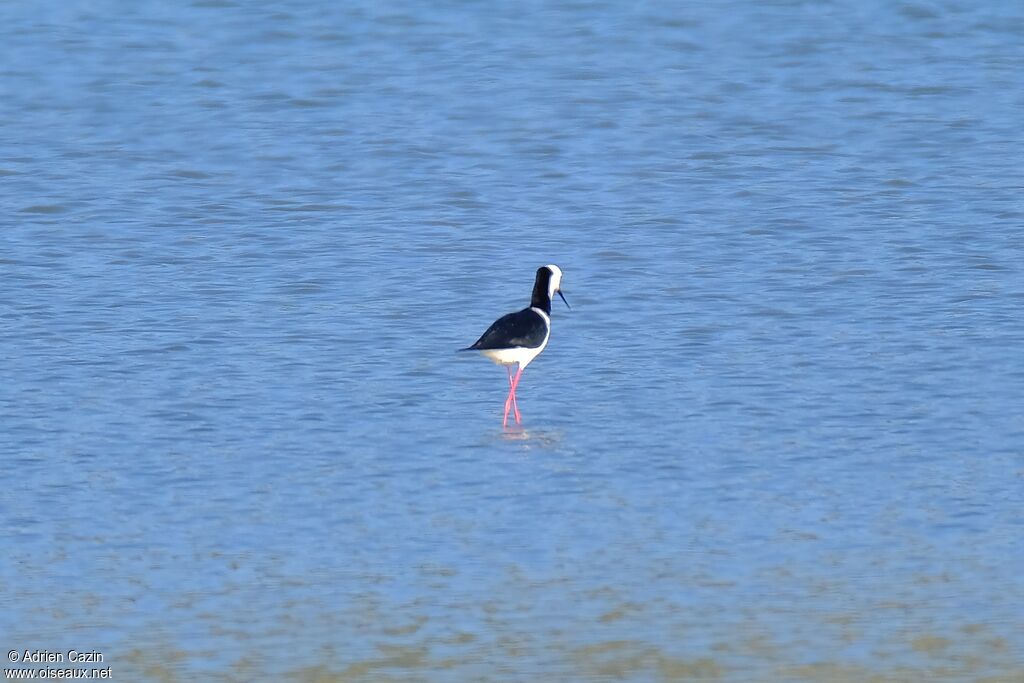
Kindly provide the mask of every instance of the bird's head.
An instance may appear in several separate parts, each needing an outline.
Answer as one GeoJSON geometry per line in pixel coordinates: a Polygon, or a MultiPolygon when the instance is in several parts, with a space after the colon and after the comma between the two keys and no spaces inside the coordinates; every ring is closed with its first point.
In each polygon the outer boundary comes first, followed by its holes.
{"type": "Polygon", "coordinates": [[[538,277],[540,277],[544,271],[548,271],[548,298],[552,301],[557,292],[567,307],[571,308],[561,291],[562,271],[557,265],[550,264],[539,268],[538,277]]]}

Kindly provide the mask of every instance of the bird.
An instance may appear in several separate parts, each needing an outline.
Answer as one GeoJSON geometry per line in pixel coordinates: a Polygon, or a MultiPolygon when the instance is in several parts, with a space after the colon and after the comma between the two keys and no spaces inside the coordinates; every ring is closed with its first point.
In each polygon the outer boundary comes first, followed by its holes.
{"type": "Polygon", "coordinates": [[[567,307],[571,308],[561,291],[562,271],[558,266],[549,264],[538,268],[529,307],[503,316],[495,321],[474,344],[459,351],[477,351],[497,364],[505,366],[508,374],[509,390],[504,407],[503,428],[507,430],[509,411],[513,411],[516,424],[521,424],[521,418],[516,399],[516,390],[523,371],[547,346],[551,330],[551,301],[557,292],[567,307]],[[511,365],[517,365],[517,370],[513,377],[511,365]]]}

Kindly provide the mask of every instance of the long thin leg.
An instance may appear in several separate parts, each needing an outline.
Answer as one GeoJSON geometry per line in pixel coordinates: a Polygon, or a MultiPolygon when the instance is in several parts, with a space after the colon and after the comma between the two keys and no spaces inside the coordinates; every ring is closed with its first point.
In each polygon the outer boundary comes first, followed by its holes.
{"type": "MultiPolygon", "coordinates": [[[[503,428],[507,428],[507,423],[508,415],[514,401],[514,383],[510,367],[506,366],[508,374],[510,389],[504,407],[503,428]]],[[[516,414],[518,414],[518,409],[516,409],[516,414]]]]}
{"type": "Polygon", "coordinates": [[[510,388],[511,404],[517,424],[521,423],[521,418],[518,407],[515,392],[515,384],[517,380],[514,380],[509,366],[505,366],[508,368],[508,376],[510,388]]]}
{"type": "Polygon", "coordinates": [[[517,424],[521,424],[521,417],[519,409],[518,410],[517,400],[514,389],[512,389],[512,406],[515,420],[517,424]]]}
{"type": "Polygon", "coordinates": [[[512,404],[514,408],[514,416],[517,424],[521,424],[521,419],[516,400],[515,392],[524,368],[519,367],[513,380],[510,376],[511,389],[510,389],[512,400],[512,404]]]}

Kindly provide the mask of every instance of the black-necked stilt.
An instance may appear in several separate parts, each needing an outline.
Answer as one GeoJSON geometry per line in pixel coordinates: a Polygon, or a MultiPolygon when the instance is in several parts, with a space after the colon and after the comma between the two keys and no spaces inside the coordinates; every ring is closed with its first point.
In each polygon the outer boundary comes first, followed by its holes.
{"type": "Polygon", "coordinates": [[[526,366],[543,351],[549,341],[551,326],[551,301],[556,292],[570,309],[561,290],[562,271],[557,265],[545,265],[537,270],[530,306],[520,311],[503,316],[493,323],[473,345],[462,350],[477,350],[497,364],[506,366],[510,387],[504,410],[503,427],[507,427],[507,421],[510,408],[514,410],[514,416],[517,424],[521,423],[515,392],[520,378],[526,366]],[[513,378],[510,367],[515,364],[519,365],[513,378]]]}

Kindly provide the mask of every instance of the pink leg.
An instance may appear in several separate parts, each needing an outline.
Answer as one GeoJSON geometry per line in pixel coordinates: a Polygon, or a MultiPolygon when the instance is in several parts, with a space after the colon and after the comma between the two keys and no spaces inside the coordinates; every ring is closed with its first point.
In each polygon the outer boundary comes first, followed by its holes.
{"type": "Polygon", "coordinates": [[[517,404],[517,399],[515,395],[515,385],[518,380],[514,380],[510,369],[508,369],[508,376],[510,387],[511,404],[517,424],[521,423],[521,418],[517,404]]]}
{"type": "Polygon", "coordinates": [[[514,408],[514,416],[517,424],[521,424],[521,416],[517,404],[515,394],[523,369],[521,367],[517,369],[514,379],[510,377],[512,404],[514,408]]]}
{"type": "MultiPolygon", "coordinates": [[[[510,390],[505,403],[503,421],[503,428],[507,428],[507,421],[509,412],[514,400],[514,392],[513,394],[514,384],[510,368],[506,365],[510,386],[510,390]]],[[[517,409],[515,413],[519,413],[517,409]]]]}

